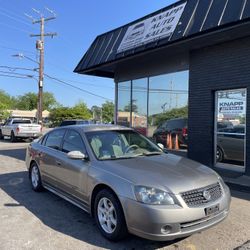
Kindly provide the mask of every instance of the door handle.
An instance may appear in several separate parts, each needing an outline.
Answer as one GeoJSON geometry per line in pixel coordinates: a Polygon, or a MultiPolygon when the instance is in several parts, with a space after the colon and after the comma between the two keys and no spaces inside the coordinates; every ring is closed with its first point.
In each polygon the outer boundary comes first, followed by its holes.
{"type": "Polygon", "coordinates": [[[59,166],[61,166],[61,162],[60,161],[56,161],[56,164],[59,166]]]}

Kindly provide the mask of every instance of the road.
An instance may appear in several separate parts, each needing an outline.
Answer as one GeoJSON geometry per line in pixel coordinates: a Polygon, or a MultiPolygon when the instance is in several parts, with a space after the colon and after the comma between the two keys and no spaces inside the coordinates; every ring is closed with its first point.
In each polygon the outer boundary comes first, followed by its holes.
{"type": "Polygon", "coordinates": [[[126,240],[118,243],[109,242],[100,235],[93,219],[87,214],[78,208],[47,191],[40,193],[32,192],[24,160],[25,154],[25,149],[28,144],[24,142],[12,143],[5,141],[0,141],[0,250],[33,249],[51,250],[58,249],[62,250],[67,249],[141,249],[192,250],[243,250],[250,249],[250,193],[242,193],[238,191],[232,190],[232,196],[231,210],[228,218],[218,225],[203,232],[196,234],[184,239],[170,242],[153,242],[130,235],[126,240]]]}

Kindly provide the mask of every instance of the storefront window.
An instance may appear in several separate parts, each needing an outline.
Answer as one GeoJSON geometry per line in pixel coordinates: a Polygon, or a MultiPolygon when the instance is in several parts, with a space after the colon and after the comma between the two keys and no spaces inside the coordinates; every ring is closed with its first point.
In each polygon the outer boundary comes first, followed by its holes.
{"type": "Polygon", "coordinates": [[[130,124],[131,118],[131,81],[128,81],[124,82],[118,83],[118,94],[117,113],[117,124],[129,127],[131,123],[130,124]]]}
{"type": "Polygon", "coordinates": [[[149,105],[148,128],[148,136],[153,138],[157,143],[162,143],[166,147],[173,149],[187,148],[187,140],[188,136],[187,132],[188,102],[188,71],[178,72],[169,74],[161,75],[149,78],[149,105]]]}
{"type": "Polygon", "coordinates": [[[216,99],[216,108],[215,112],[216,116],[215,118],[216,122],[215,127],[215,161],[217,166],[225,167],[230,169],[236,166],[240,170],[244,171],[245,167],[245,145],[246,111],[246,89],[234,89],[236,90],[217,91],[215,101],[216,99]]]}
{"type": "Polygon", "coordinates": [[[139,132],[145,135],[147,135],[147,107],[148,85],[148,81],[147,77],[142,79],[134,80],[132,82],[132,103],[131,107],[132,115],[132,127],[133,127],[139,132]]]}

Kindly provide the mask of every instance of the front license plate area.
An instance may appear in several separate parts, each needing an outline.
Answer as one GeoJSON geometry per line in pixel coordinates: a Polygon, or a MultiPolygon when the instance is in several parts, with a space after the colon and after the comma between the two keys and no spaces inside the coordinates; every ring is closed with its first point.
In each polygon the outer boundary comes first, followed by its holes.
{"type": "Polygon", "coordinates": [[[205,212],[206,216],[209,216],[215,214],[219,212],[219,204],[213,206],[206,208],[205,207],[205,212]]]}

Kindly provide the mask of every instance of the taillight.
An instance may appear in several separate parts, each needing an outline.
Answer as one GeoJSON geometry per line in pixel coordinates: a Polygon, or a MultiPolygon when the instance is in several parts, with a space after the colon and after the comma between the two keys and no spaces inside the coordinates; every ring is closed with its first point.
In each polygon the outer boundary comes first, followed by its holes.
{"type": "Polygon", "coordinates": [[[20,129],[18,126],[16,129],[17,134],[18,132],[19,134],[20,129]]]}
{"type": "Polygon", "coordinates": [[[187,136],[188,133],[187,128],[183,128],[182,130],[182,134],[183,136],[187,136]]]}

